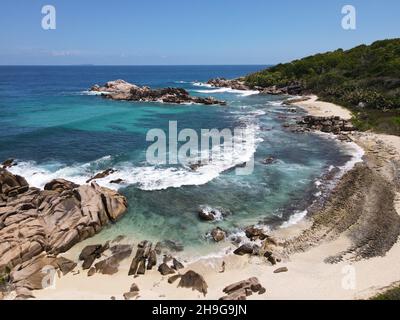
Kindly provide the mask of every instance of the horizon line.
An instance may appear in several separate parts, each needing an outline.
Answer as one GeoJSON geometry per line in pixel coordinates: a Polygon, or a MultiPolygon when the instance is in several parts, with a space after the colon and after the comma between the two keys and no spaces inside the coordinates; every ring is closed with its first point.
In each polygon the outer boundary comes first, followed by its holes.
{"type": "Polygon", "coordinates": [[[27,66],[31,67],[40,66],[45,66],[47,67],[56,66],[100,66],[104,67],[111,66],[109,67],[119,66],[123,66],[127,67],[132,66],[184,66],[271,66],[276,64],[136,64],[138,65],[132,64],[127,65],[125,64],[86,64],[82,63],[84,64],[0,64],[0,67],[20,67],[27,66]]]}

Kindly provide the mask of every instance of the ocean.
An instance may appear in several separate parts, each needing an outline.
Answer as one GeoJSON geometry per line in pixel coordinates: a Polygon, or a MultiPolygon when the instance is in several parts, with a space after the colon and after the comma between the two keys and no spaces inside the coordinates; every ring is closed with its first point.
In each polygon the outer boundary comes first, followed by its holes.
{"type": "MultiPolygon", "coordinates": [[[[244,227],[253,224],[264,224],[267,228],[291,225],[303,217],[310,203],[320,197],[319,186],[321,177],[334,167],[343,168],[353,158],[355,150],[349,145],[340,145],[329,137],[311,133],[293,133],[281,126],[291,114],[281,103],[285,97],[261,95],[249,92],[220,88],[210,88],[203,83],[214,77],[234,78],[259,70],[266,66],[16,66],[0,66],[0,161],[14,157],[19,164],[9,170],[25,177],[32,186],[42,187],[53,178],[64,178],[81,184],[98,172],[112,167],[117,171],[107,178],[96,180],[101,185],[116,189],[127,197],[129,208],[123,219],[105,229],[98,237],[106,239],[121,235],[136,239],[157,241],[166,240],[174,241],[196,252],[212,252],[221,247],[210,240],[209,231],[218,225],[232,236],[241,234],[244,227]],[[146,151],[151,143],[145,140],[149,129],[158,128],[168,132],[169,121],[176,121],[179,129],[190,128],[200,133],[202,129],[231,129],[243,127],[256,138],[253,147],[241,149],[232,163],[210,163],[196,171],[182,165],[150,165],[146,160],[146,151]],[[138,85],[154,87],[182,87],[193,95],[214,97],[228,102],[227,106],[181,105],[106,100],[87,91],[91,86],[120,78],[138,85]],[[202,222],[197,215],[200,207],[221,208],[231,214],[214,222],[202,222]],[[233,168],[254,156],[255,166],[251,175],[237,175],[233,168]],[[277,161],[267,165],[262,162],[272,155],[277,161]],[[123,185],[109,183],[116,179],[124,179],[123,185]]],[[[295,115],[302,115],[300,109],[295,115]]]]}

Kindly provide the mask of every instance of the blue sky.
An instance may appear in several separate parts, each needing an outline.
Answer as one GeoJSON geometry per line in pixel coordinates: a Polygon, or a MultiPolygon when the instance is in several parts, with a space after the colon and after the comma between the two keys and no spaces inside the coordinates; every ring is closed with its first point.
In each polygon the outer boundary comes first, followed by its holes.
{"type": "Polygon", "coordinates": [[[84,0],[0,0],[0,64],[59,64],[156,65],[195,64],[271,64],[288,61],[311,54],[335,49],[340,47],[346,49],[362,43],[370,43],[379,39],[400,37],[400,1],[396,0],[282,0],[278,1],[262,0],[203,0],[199,1],[179,0],[84,0]],[[356,7],[357,13],[357,30],[345,31],[341,26],[341,8],[348,3],[356,7]],[[48,4],[56,7],[57,30],[43,30],[41,26],[42,15],[41,7],[48,4]]]}

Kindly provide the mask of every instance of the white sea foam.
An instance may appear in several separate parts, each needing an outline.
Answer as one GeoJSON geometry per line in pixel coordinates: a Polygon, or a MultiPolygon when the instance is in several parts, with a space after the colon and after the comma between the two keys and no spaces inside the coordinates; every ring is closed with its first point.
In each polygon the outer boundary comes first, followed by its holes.
{"type": "Polygon", "coordinates": [[[221,93],[229,93],[238,94],[241,96],[249,96],[257,94],[261,93],[260,92],[256,90],[240,90],[234,89],[227,87],[216,87],[210,84],[199,82],[194,82],[193,85],[194,86],[210,88],[209,90],[195,90],[195,92],[202,93],[210,94],[221,93]]]}
{"type": "Polygon", "coordinates": [[[204,87],[212,88],[213,86],[209,84],[201,82],[193,82],[192,84],[193,86],[204,87]]]}
{"type": "Polygon", "coordinates": [[[105,94],[105,95],[110,94],[109,92],[105,91],[94,91],[84,90],[86,91],[81,91],[80,94],[83,95],[91,95],[93,96],[105,94]]]}
{"type": "Polygon", "coordinates": [[[124,186],[134,184],[143,190],[161,190],[169,188],[177,188],[187,185],[203,185],[216,178],[223,172],[243,163],[250,161],[253,155],[256,151],[257,143],[263,140],[255,138],[259,130],[257,125],[250,124],[243,130],[243,134],[239,137],[234,136],[234,148],[227,150],[215,147],[211,151],[212,156],[209,162],[203,161],[204,165],[199,167],[196,172],[186,167],[174,167],[136,166],[129,162],[113,164],[110,156],[106,156],[92,162],[67,166],[60,163],[50,163],[38,165],[34,162],[29,162],[19,161],[18,164],[10,169],[11,172],[25,177],[30,185],[41,188],[48,182],[56,178],[61,178],[69,180],[79,184],[83,184],[92,176],[103,168],[112,166],[117,171],[104,178],[95,180],[99,184],[114,189],[118,189],[124,186]],[[124,182],[120,184],[111,183],[111,180],[122,179],[124,182]]]}
{"type": "Polygon", "coordinates": [[[206,90],[195,90],[195,92],[200,93],[210,94],[223,93],[228,93],[237,94],[244,97],[244,96],[248,96],[258,94],[259,92],[260,91],[252,90],[240,90],[222,87],[223,88],[218,88],[206,90]]]}
{"type": "Polygon", "coordinates": [[[302,211],[297,211],[293,214],[290,216],[289,220],[283,223],[280,227],[283,228],[287,228],[293,225],[297,224],[304,219],[308,212],[309,211],[306,210],[302,211]]]}
{"type": "MultiPolygon", "coordinates": [[[[352,157],[352,158],[343,165],[338,167],[340,171],[336,178],[338,179],[342,177],[346,172],[350,170],[358,163],[363,162],[363,157],[365,153],[364,149],[354,142],[347,142],[345,143],[340,143],[339,147],[352,157]]],[[[317,134],[328,139],[332,139],[336,142],[338,142],[335,135],[329,133],[317,132],[317,134]]],[[[331,165],[328,169],[330,173],[335,167],[331,165]]]]}
{"type": "Polygon", "coordinates": [[[240,91],[241,95],[241,96],[245,97],[243,96],[248,96],[255,95],[259,94],[259,91],[255,90],[237,90],[235,91],[240,91]]]}
{"type": "Polygon", "coordinates": [[[191,82],[180,80],[178,81],[174,81],[174,83],[183,84],[191,83],[191,82]]]}
{"type": "Polygon", "coordinates": [[[67,179],[79,184],[83,184],[86,180],[90,178],[90,173],[85,174],[85,166],[63,166],[58,163],[52,163],[44,165],[38,165],[32,161],[27,162],[19,161],[17,165],[10,168],[9,171],[15,174],[21,175],[26,178],[29,184],[34,187],[43,188],[45,184],[53,179],[60,178],[67,179]]]}
{"type": "MultiPolygon", "coordinates": [[[[351,159],[343,165],[339,167],[339,172],[336,176],[336,179],[340,179],[343,175],[354,167],[358,163],[362,162],[365,152],[360,146],[353,142],[349,142],[351,143],[347,143],[342,147],[351,155],[351,159]]],[[[290,217],[288,221],[283,223],[280,228],[286,228],[292,225],[299,223],[307,214],[307,210],[303,211],[297,211],[290,217]]],[[[319,179],[314,182],[317,187],[321,186],[322,183],[319,179]]],[[[331,135],[322,133],[323,136],[330,138],[335,138],[331,135]]],[[[317,192],[314,196],[318,197],[322,195],[322,192],[317,192]]],[[[328,169],[329,172],[333,170],[335,166],[330,166],[328,169]]]]}
{"type": "Polygon", "coordinates": [[[282,100],[278,100],[276,101],[269,101],[268,104],[274,106],[282,106],[284,101],[282,100]]]}
{"type": "Polygon", "coordinates": [[[219,221],[223,220],[223,214],[218,208],[214,208],[210,206],[206,205],[199,206],[203,212],[208,215],[212,215],[213,216],[215,221],[219,221]]]}
{"type": "MultiPolygon", "coordinates": [[[[262,116],[267,114],[267,112],[263,110],[259,109],[251,110],[247,110],[247,106],[242,106],[240,110],[234,111],[230,111],[230,114],[233,114],[242,116],[240,119],[242,120],[247,116],[257,117],[262,116]]],[[[246,118],[249,119],[249,117],[246,118]]]]}
{"type": "Polygon", "coordinates": [[[189,248],[183,253],[182,257],[187,264],[192,264],[200,262],[212,268],[221,269],[221,260],[225,258],[226,259],[227,254],[231,253],[232,251],[231,245],[227,243],[220,243],[223,247],[211,253],[199,253],[199,249],[197,247],[191,255],[189,250],[193,250],[193,248],[189,248]]]}
{"type": "MultiPolygon", "coordinates": [[[[219,269],[221,268],[221,261],[219,260],[226,258],[227,254],[229,254],[233,252],[235,248],[229,243],[234,242],[239,246],[248,243],[255,245],[262,246],[262,240],[250,241],[247,237],[244,230],[238,228],[238,229],[231,231],[228,235],[226,240],[219,243],[220,249],[211,253],[202,254],[198,254],[200,250],[196,249],[196,255],[191,255],[186,257],[185,261],[188,263],[205,262],[211,267],[219,269]],[[236,240],[240,239],[240,241],[236,240]]],[[[272,230],[267,225],[261,224],[257,224],[253,226],[262,230],[266,234],[270,234],[272,230]]]]}
{"type": "Polygon", "coordinates": [[[340,171],[339,176],[338,178],[342,177],[346,172],[350,170],[358,163],[362,162],[363,160],[363,156],[365,155],[365,151],[357,144],[353,142],[348,142],[350,143],[346,143],[344,148],[352,155],[352,158],[342,166],[339,167],[340,171]]]}
{"type": "Polygon", "coordinates": [[[266,114],[266,112],[262,110],[258,110],[260,109],[249,112],[249,114],[256,116],[261,116],[266,114]]]}

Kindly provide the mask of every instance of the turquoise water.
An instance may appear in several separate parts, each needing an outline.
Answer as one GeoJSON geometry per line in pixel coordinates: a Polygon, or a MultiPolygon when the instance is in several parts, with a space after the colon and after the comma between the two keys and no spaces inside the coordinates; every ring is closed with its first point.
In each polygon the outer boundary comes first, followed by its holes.
{"type": "Polygon", "coordinates": [[[113,179],[122,178],[127,182],[118,189],[128,198],[129,209],[124,218],[104,231],[101,236],[106,238],[121,234],[140,239],[177,241],[188,247],[213,249],[213,244],[206,235],[216,225],[234,233],[248,225],[262,221],[273,227],[288,221],[292,215],[302,211],[316,198],[317,187],[315,183],[331,166],[341,166],[350,159],[350,153],[332,145],[332,141],[314,134],[296,134],[283,129],[282,124],[292,115],[279,103],[284,97],[274,96],[248,95],[244,92],[204,87],[198,83],[217,76],[229,78],[240,76],[262,68],[262,66],[182,66],[178,67],[0,67],[0,159],[17,158],[19,164],[11,170],[27,177],[30,184],[40,187],[53,178],[63,177],[81,183],[98,171],[113,167],[118,171],[106,179],[98,180],[99,184],[115,188],[119,187],[108,182],[113,179]],[[256,136],[255,167],[251,175],[237,176],[234,171],[208,167],[196,173],[181,165],[152,166],[146,162],[145,153],[150,143],[145,138],[149,129],[158,128],[168,131],[169,121],[177,121],[178,129],[191,128],[200,133],[201,129],[246,127],[256,136]],[[211,96],[228,102],[228,106],[170,105],[155,103],[116,102],[87,94],[86,89],[95,84],[119,78],[141,85],[156,87],[172,86],[184,88],[194,95],[211,96]],[[210,223],[200,221],[196,212],[200,206],[221,207],[233,213],[222,220],[210,223]],[[277,160],[276,164],[266,165],[261,161],[272,154],[277,160]]]}

